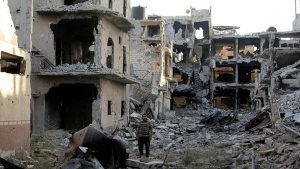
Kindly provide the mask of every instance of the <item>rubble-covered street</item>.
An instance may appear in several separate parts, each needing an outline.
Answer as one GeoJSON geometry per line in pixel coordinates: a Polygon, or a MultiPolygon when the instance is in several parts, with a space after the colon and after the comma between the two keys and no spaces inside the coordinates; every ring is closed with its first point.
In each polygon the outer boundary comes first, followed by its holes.
{"type": "MultiPolygon", "coordinates": [[[[166,112],[164,119],[156,120],[150,120],[154,127],[154,135],[151,143],[150,158],[139,158],[136,135],[135,134],[136,124],[141,121],[141,114],[135,112],[130,115],[130,125],[115,132],[115,137],[122,140],[125,144],[129,155],[127,162],[129,166],[140,168],[184,168],[188,169],[193,168],[255,168],[270,169],[297,168],[300,166],[299,161],[300,146],[299,145],[299,135],[292,133],[287,130],[282,131],[273,127],[268,115],[270,108],[264,108],[260,111],[255,112],[243,110],[237,111],[229,111],[213,108],[208,105],[203,105],[199,104],[198,109],[182,108],[174,111],[166,112]],[[259,118],[263,112],[267,115],[262,119],[259,118]]],[[[64,165],[65,161],[63,155],[69,142],[68,138],[70,134],[62,130],[50,131],[41,136],[33,137],[31,154],[23,161],[15,161],[16,163],[29,168],[58,168],[64,165]]],[[[300,92],[296,91],[292,93],[280,96],[280,99],[285,101],[280,106],[281,113],[293,112],[294,116],[290,115],[283,118],[283,124],[292,128],[295,132],[300,132],[300,130],[297,125],[297,111],[299,108],[299,103],[297,97],[300,97],[300,92]]]]}
{"type": "Polygon", "coordinates": [[[144,1],[149,7],[140,5],[142,1],[137,0],[4,0],[0,2],[0,95],[0,169],[157,169],[300,169],[300,14],[296,12],[300,4],[300,0],[295,0],[295,3],[275,1],[263,6],[263,1],[246,3],[241,8],[238,1],[226,0],[202,10],[204,2],[198,0],[197,4],[190,1],[177,0],[167,5],[168,1],[144,1]],[[169,7],[162,14],[146,13],[154,6],[157,11],[162,7],[169,7]],[[282,30],[282,17],[292,25],[292,30],[282,30]],[[295,7],[292,23],[281,9],[291,11],[295,7]],[[250,27],[257,28],[250,32],[240,31],[250,27]],[[261,12],[258,7],[263,7],[263,13],[258,17],[253,16],[261,12]],[[173,10],[177,12],[173,16],[164,15],[173,10]],[[280,11],[272,6],[276,4],[280,6],[280,11]],[[228,17],[231,11],[235,11],[234,16],[228,17]],[[270,18],[259,21],[265,15],[270,18]],[[180,6],[181,10],[175,9],[176,5],[180,6]],[[215,15],[221,10],[222,15],[215,15]],[[226,23],[219,24],[220,19],[226,23]],[[250,8],[255,3],[255,9],[250,8]],[[252,17],[246,17],[249,12],[252,17]]]}

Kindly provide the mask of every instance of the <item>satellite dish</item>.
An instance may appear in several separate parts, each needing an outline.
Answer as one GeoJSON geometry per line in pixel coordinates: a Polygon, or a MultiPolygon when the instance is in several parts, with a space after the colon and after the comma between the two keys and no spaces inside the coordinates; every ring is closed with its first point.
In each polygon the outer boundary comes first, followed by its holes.
{"type": "Polygon", "coordinates": [[[186,14],[189,14],[190,13],[190,9],[186,9],[186,14]]]}

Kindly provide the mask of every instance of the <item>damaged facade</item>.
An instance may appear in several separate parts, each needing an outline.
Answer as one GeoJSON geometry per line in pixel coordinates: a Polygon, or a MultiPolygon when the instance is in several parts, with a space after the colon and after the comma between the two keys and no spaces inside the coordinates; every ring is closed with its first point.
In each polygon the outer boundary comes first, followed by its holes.
{"type": "Polygon", "coordinates": [[[226,109],[251,108],[253,105],[253,96],[255,87],[257,86],[259,73],[260,73],[260,63],[258,59],[253,56],[259,54],[260,48],[260,40],[258,36],[248,36],[222,35],[218,35],[213,37],[211,44],[212,50],[211,48],[212,54],[210,62],[211,70],[211,99],[215,107],[226,109]]]}
{"type": "Polygon", "coordinates": [[[30,100],[31,96],[30,81],[30,72],[31,68],[30,61],[30,57],[27,51],[30,50],[30,39],[31,31],[26,26],[30,27],[30,19],[23,14],[27,13],[30,17],[31,1],[21,1],[13,0],[11,1],[5,0],[0,2],[0,19],[2,23],[0,27],[0,136],[1,140],[0,147],[0,157],[19,154],[29,150],[30,138],[30,100]],[[27,34],[27,39],[19,39],[19,35],[23,35],[27,34]],[[22,21],[17,25],[16,20],[22,21]]]}
{"type": "Polygon", "coordinates": [[[186,16],[164,17],[166,21],[166,36],[168,40],[172,44],[174,59],[173,58],[174,63],[173,68],[174,79],[176,79],[176,83],[173,83],[172,87],[172,109],[178,107],[183,107],[190,104],[202,102],[202,98],[206,96],[209,91],[209,87],[207,81],[207,74],[209,70],[207,66],[203,66],[210,53],[210,40],[212,36],[211,21],[211,14],[209,10],[204,9],[198,10],[191,8],[191,16],[186,16]]]}
{"type": "MultiPolygon", "coordinates": [[[[209,86],[207,83],[202,83],[200,77],[198,74],[203,71],[209,71],[208,67],[202,68],[201,66],[205,59],[209,57],[210,49],[210,39],[212,34],[211,27],[211,18],[209,10],[198,10],[192,9],[192,13],[191,16],[178,16],[174,17],[148,16],[148,19],[134,21],[136,29],[131,32],[131,51],[135,56],[131,58],[131,60],[134,73],[138,78],[148,81],[143,86],[152,88],[152,92],[156,93],[162,86],[166,86],[165,89],[161,89],[163,94],[161,94],[164,101],[155,102],[155,106],[159,108],[155,109],[156,114],[161,111],[169,110],[175,107],[182,107],[194,101],[199,101],[203,96],[208,94],[209,86]],[[159,106],[164,104],[165,108],[161,108],[159,106]],[[206,86],[206,90],[202,89],[206,86]]],[[[202,79],[206,79],[203,75],[202,79]]],[[[133,94],[131,97],[135,97],[133,94]]]]}
{"type": "Polygon", "coordinates": [[[130,36],[130,53],[132,53],[131,60],[132,73],[141,81],[141,86],[133,85],[131,87],[130,98],[139,104],[144,104],[142,110],[143,112],[150,111],[153,117],[156,118],[160,115],[164,114],[164,112],[170,110],[170,81],[172,81],[172,52],[169,44],[166,40],[165,29],[165,21],[160,17],[154,17],[146,19],[140,20],[134,20],[135,29],[131,31],[130,36]]]}
{"type": "MultiPolygon", "coordinates": [[[[281,95],[285,95],[296,91],[300,89],[299,81],[300,73],[299,75],[300,56],[299,45],[300,31],[292,31],[288,32],[270,32],[262,33],[260,36],[263,45],[261,45],[263,50],[262,54],[258,56],[262,61],[262,67],[260,77],[259,85],[257,89],[255,97],[259,99],[257,105],[258,108],[267,105],[271,107],[271,118],[272,122],[277,122],[275,121],[281,120],[281,117],[289,117],[294,115],[294,113],[298,113],[297,109],[286,113],[285,114],[286,110],[280,109],[281,104],[290,104],[290,102],[286,103],[279,102],[281,95]]],[[[291,106],[291,108],[295,106],[291,106]]]]}
{"type": "Polygon", "coordinates": [[[128,84],[136,83],[136,80],[129,75],[130,71],[129,62],[130,64],[129,41],[128,32],[133,26],[128,19],[130,15],[130,1],[102,0],[86,0],[78,1],[74,0],[44,1],[33,1],[33,9],[34,15],[32,45],[33,43],[32,58],[32,101],[31,105],[32,111],[32,127],[34,134],[45,130],[58,129],[75,130],[80,129],[95,121],[100,124],[103,129],[109,132],[120,126],[125,125],[128,121],[128,84]]]}

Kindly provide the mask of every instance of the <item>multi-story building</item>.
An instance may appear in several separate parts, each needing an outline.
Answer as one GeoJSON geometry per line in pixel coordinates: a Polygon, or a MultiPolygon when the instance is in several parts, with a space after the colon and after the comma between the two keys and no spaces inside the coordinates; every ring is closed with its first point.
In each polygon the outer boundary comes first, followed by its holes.
{"type": "Polygon", "coordinates": [[[30,56],[27,51],[30,50],[30,43],[31,31],[30,27],[31,23],[31,1],[4,0],[0,2],[0,19],[2,24],[0,26],[0,139],[1,137],[0,146],[0,155],[1,157],[19,154],[29,150],[30,144],[30,100],[31,96],[30,81],[30,75],[31,67],[30,56]],[[19,38],[26,34],[26,39],[19,38]]]}
{"type": "Polygon", "coordinates": [[[142,87],[132,86],[131,91],[131,97],[138,100],[142,103],[149,100],[155,104],[146,103],[150,105],[148,106],[153,112],[154,118],[157,118],[158,114],[161,113],[163,114],[166,110],[170,110],[170,100],[169,81],[172,80],[172,52],[169,44],[166,43],[165,34],[165,24],[164,20],[159,17],[149,17],[148,19],[136,20],[133,21],[135,25],[135,29],[131,31],[130,38],[130,53],[132,53],[131,61],[133,69],[133,73],[141,81],[143,85],[142,87]]]}
{"type": "Polygon", "coordinates": [[[197,10],[191,7],[191,16],[185,16],[163,17],[166,22],[165,31],[166,29],[166,38],[168,42],[172,43],[173,54],[174,58],[173,71],[174,77],[177,82],[172,85],[172,101],[171,103],[173,108],[178,107],[183,107],[191,103],[196,102],[200,102],[204,96],[208,95],[209,89],[208,85],[205,85],[205,79],[204,74],[205,70],[209,70],[207,65],[206,67],[204,63],[210,55],[210,40],[212,35],[211,18],[211,14],[209,10],[205,9],[197,10]]]}
{"type": "Polygon", "coordinates": [[[32,42],[33,46],[32,67],[32,77],[31,81],[32,87],[32,116],[33,132],[39,132],[52,129],[60,129],[73,130],[82,128],[94,121],[98,123],[105,131],[109,132],[122,125],[126,125],[128,121],[128,94],[129,88],[127,84],[137,83],[137,81],[129,75],[130,71],[130,66],[129,39],[128,32],[133,26],[129,20],[130,14],[130,0],[60,0],[56,1],[50,0],[33,0],[33,33],[32,42]]]}
{"type": "Polygon", "coordinates": [[[254,104],[253,105],[254,95],[254,91],[258,84],[259,73],[261,68],[261,63],[259,59],[254,56],[260,54],[261,48],[260,37],[253,35],[249,36],[229,35],[217,35],[212,38],[211,46],[211,50],[212,54],[210,61],[211,72],[210,86],[211,84],[211,98],[213,103],[215,107],[228,109],[247,108],[251,108],[254,104]]]}
{"type": "MultiPolygon", "coordinates": [[[[263,52],[259,57],[262,60],[260,77],[258,86],[255,94],[255,98],[256,108],[260,108],[266,106],[271,106],[271,119],[274,125],[274,123],[281,118],[280,112],[284,113],[286,110],[279,110],[280,105],[277,103],[280,96],[286,94],[291,93],[300,89],[299,80],[300,76],[300,72],[299,68],[300,64],[300,42],[299,44],[300,32],[298,31],[289,31],[285,32],[265,32],[260,34],[261,42],[261,48],[263,52]]],[[[296,109],[292,112],[288,112],[291,114],[286,114],[286,117],[298,112],[296,109]]]]}

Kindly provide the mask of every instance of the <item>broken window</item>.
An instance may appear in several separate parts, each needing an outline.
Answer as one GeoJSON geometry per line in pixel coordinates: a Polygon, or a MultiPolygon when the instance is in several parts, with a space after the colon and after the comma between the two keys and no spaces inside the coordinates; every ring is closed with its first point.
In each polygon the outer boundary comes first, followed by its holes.
{"type": "Polygon", "coordinates": [[[208,45],[202,45],[202,50],[201,63],[205,63],[204,62],[210,55],[210,46],[208,45]]]}
{"type": "Polygon", "coordinates": [[[54,34],[55,42],[56,61],[56,65],[64,64],[66,63],[70,64],[85,63],[94,63],[94,54],[95,54],[93,46],[95,45],[95,40],[93,32],[97,24],[97,20],[93,19],[75,19],[73,20],[62,20],[57,24],[51,24],[51,28],[54,34]]]}
{"type": "Polygon", "coordinates": [[[186,38],[191,36],[193,32],[193,28],[191,24],[181,24],[180,22],[176,21],[175,21],[173,25],[174,31],[175,29],[175,34],[181,34],[177,36],[181,36],[181,38],[186,38]]]}
{"type": "Polygon", "coordinates": [[[243,84],[248,83],[255,83],[255,80],[258,75],[260,68],[260,64],[257,62],[249,62],[251,63],[246,63],[238,64],[238,82],[243,84]]]}
{"type": "Polygon", "coordinates": [[[114,51],[114,43],[112,39],[110,38],[109,37],[107,44],[107,55],[108,55],[107,57],[106,64],[108,68],[113,68],[114,51]]]}
{"type": "Polygon", "coordinates": [[[127,0],[123,0],[123,14],[125,18],[126,16],[127,4],[127,0]]]}
{"type": "Polygon", "coordinates": [[[119,43],[121,46],[122,42],[122,38],[123,37],[119,36],[119,43]]]}
{"type": "Polygon", "coordinates": [[[26,61],[21,57],[10,54],[5,52],[1,52],[0,63],[0,72],[4,72],[12,74],[24,74],[25,72],[26,65],[26,61]]]}
{"type": "Polygon", "coordinates": [[[233,83],[235,82],[235,70],[234,65],[230,66],[217,66],[214,70],[214,76],[215,82],[233,83]]]}
{"type": "Polygon", "coordinates": [[[219,57],[223,59],[232,59],[234,56],[234,46],[233,42],[232,44],[225,44],[217,43],[219,44],[215,44],[214,47],[215,56],[219,57]]]}
{"type": "Polygon", "coordinates": [[[121,101],[121,116],[125,115],[126,109],[126,102],[125,101],[121,101]]]}
{"type": "Polygon", "coordinates": [[[151,25],[153,26],[148,26],[148,35],[149,37],[158,36],[160,35],[160,26],[158,25],[151,25]]]}
{"type": "Polygon", "coordinates": [[[235,107],[235,96],[236,90],[234,89],[220,88],[218,86],[214,92],[214,99],[213,99],[215,107],[223,109],[234,109],[235,107]]]}
{"type": "Polygon", "coordinates": [[[126,46],[123,46],[123,72],[125,75],[127,67],[126,56],[126,46]]]}
{"type": "Polygon", "coordinates": [[[221,38],[219,39],[213,39],[212,42],[212,55],[213,55],[220,58],[225,59],[225,60],[234,58],[235,54],[236,56],[235,49],[236,47],[235,42],[236,44],[236,39],[234,38],[221,38]]]}
{"type": "Polygon", "coordinates": [[[66,6],[71,5],[72,5],[85,2],[89,0],[64,0],[64,5],[68,5],[66,6]]]}
{"type": "Polygon", "coordinates": [[[108,100],[107,109],[107,114],[110,115],[112,114],[112,101],[110,100],[108,100]]]}
{"type": "Polygon", "coordinates": [[[251,90],[243,89],[238,89],[238,104],[239,108],[245,109],[246,108],[250,108],[251,104],[250,91],[251,90]]]}
{"type": "Polygon", "coordinates": [[[209,23],[208,21],[205,21],[201,22],[196,22],[194,23],[194,27],[196,30],[196,38],[199,39],[207,39],[211,38],[209,36],[209,23]],[[200,34],[199,33],[202,35],[202,38],[197,36],[200,34]]]}
{"type": "Polygon", "coordinates": [[[109,0],[109,7],[108,5],[109,9],[111,9],[113,8],[113,4],[112,0],[109,0]]]}
{"type": "Polygon", "coordinates": [[[190,49],[183,45],[174,45],[173,48],[173,53],[174,51],[177,55],[178,54],[182,55],[183,62],[185,62],[185,63],[189,61],[190,49]]]}
{"type": "Polygon", "coordinates": [[[152,42],[147,45],[151,47],[152,46],[157,46],[157,43],[152,42]]]}
{"type": "Polygon", "coordinates": [[[93,108],[92,105],[94,101],[98,98],[98,90],[94,85],[90,84],[62,84],[57,87],[52,87],[49,91],[45,96],[45,110],[47,122],[47,130],[56,129],[64,129],[69,130],[80,129],[88,125],[92,122],[92,112],[93,108]]]}
{"type": "Polygon", "coordinates": [[[251,57],[255,55],[255,54],[259,54],[260,44],[260,39],[258,38],[240,38],[238,41],[239,45],[238,43],[238,51],[239,55],[246,56],[251,56],[251,57]]]}
{"type": "Polygon", "coordinates": [[[176,79],[177,83],[182,84],[187,84],[189,80],[189,78],[188,74],[185,73],[180,71],[180,70],[174,67],[173,70],[173,77],[176,79]]]}

